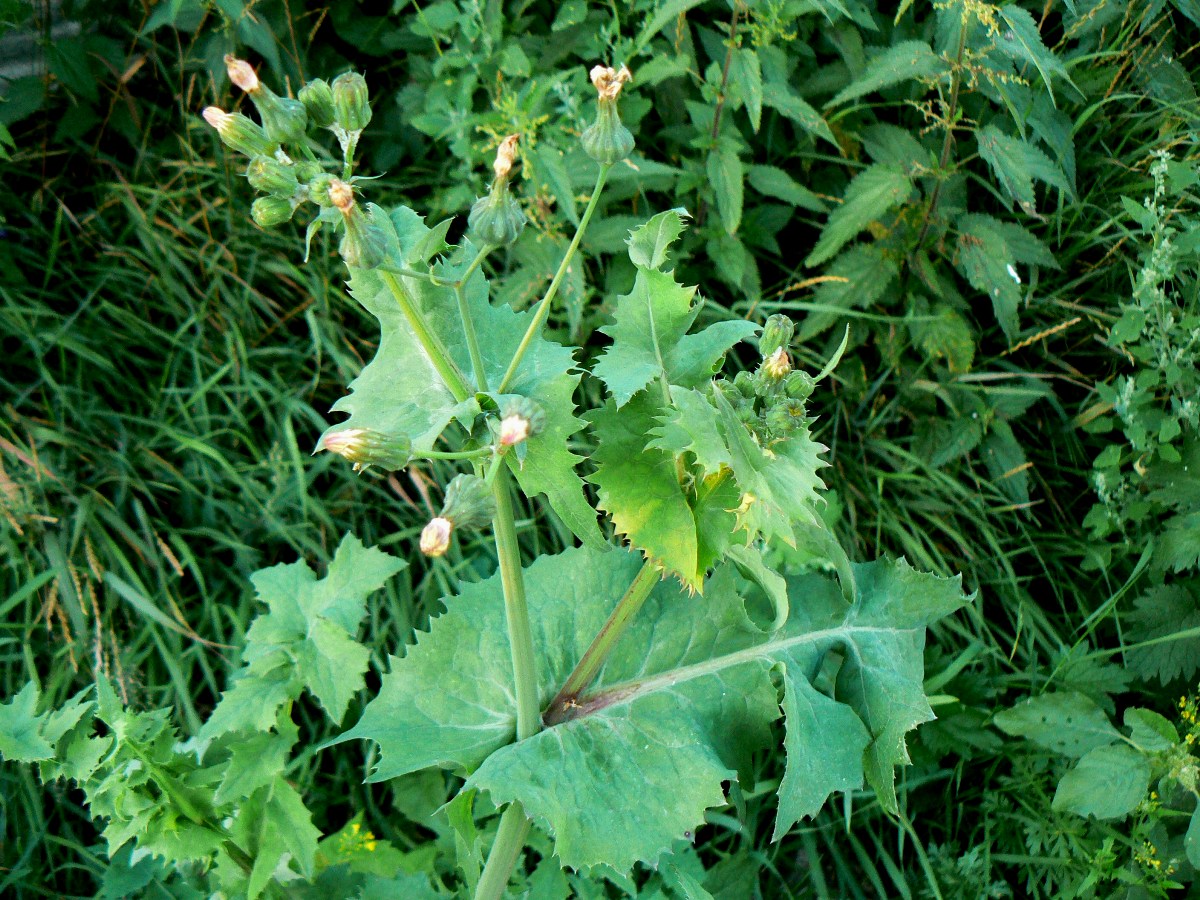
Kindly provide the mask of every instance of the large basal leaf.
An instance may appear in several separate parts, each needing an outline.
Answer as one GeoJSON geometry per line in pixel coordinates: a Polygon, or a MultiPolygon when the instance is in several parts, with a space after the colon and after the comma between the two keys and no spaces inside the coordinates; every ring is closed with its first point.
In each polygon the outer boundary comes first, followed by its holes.
{"type": "Polygon", "coordinates": [[[354,536],[347,535],[340,544],[324,578],[319,579],[303,560],[258,571],[251,578],[260,599],[270,610],[256,618],[247,632],[242,655],[246,665],[228,689],[200,733],[205,740],[236,730],[266,730],[275,725],[278,708],[307,686],[334,721],[341,721],[352,695],[363,687],[370,652],[355,640],[368,596],[407,564],[375,548],[367,548],[354,536]]]}
{"type": "MultiPolygon", "coordinates": [[[[351,413],[350,418],[330,428],[330,432],[355,427],[409,435],[416,449],[429,449],[454,415],[457,404],[416,339],[389,289],[374,271],[352,270],[351,292],[380,321],[382,336],[376,356],[351,385],[351,394],[335,403],[334,410],[351,413]]],[[[583,494],[583,483],[574,468],[581,458],[568,449],[569,439],[584,426],[575,415],[572,396],[580,378],[571,350],[539,336],[533,339],[505,393],[530,397],[539,403],[547,416],[544,429],[526,441],[523,466],[512,465],[526,495],[544,495],[556,513],[581,541],[597,548],[604,546],[594,512],[583,494]]],[[[490,388],[498,387],[534,315],[530,310],[520,312],[488,302],[488,281],[478,269],[465,286],[467,305],[475,326],[490,388]]],[[[422,279],[397,276],[430,327],[465,374],[473,371],[453,289],[422,279]]],[[[408,266],[421,267],[446,245],[409,209],[400,206],[388,217],[377,214],[392,252],[408,266]]],[[[475,251],[468,243],[459,264],[435,266],[434,271],[446,280],[457,280],[475,251]]]]}
{"type": "MultiPolygon", "coordinates": [[[[433,765],[451,766],[468,774],[467,789],[483,788],[498,802],[516,800],[553,837],[556,855],[565,867],[607,865],[626,872],[637,861],[653,863],[671,844],[703,821],[703,810],[723,802],[723,783],[743,772],[752,752],[767,745],[781,702],[790,719],[786,725],[787,768],[780,789],[780,835],[801,816],[814,814],[832,792],[856,789],[866,782],[876,789],[885,808],[896,810],[893,766],[906,762],[905,734],[934,716],[923,691],[923,652],[926,626],[965,603],[959,581],[922,574],[900,561],[856,565],[857,601],[848,606],[836,582],[816,574],[789,581],[792,614],[784,627],[768,636],[747,618],[731,566],[717,569],[700,601],[668,581],[658,585],[569,720],[514,744],[513,695],[499,576],[465,587],[404,658],[395,660],[379,697],[369,705],[360,723],[341,739],[368,738],[380,744],[381,758],[372,780],[387,779],[433,765]],[[819,672],[832,678],[833,692],[818,691],[810,680],[819,672]],[[775,669],[783,678],[783,699],[771,677],[775,669]]],[[[551,699],[638,570],[640,559],[629,551],[605,555],[582,548],[537,560],[525,573],[542,703],[551,699]]]]}

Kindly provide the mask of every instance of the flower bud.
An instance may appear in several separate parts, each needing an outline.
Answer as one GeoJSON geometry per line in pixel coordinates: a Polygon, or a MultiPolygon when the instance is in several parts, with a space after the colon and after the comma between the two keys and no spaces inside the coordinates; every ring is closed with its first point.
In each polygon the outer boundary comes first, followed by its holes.
{"type": "Polygon", "coordinates": [[[493,164],[494,175],[497,180],[507,180],[515,163],[517,146],[519,141],[519,134],[513,134],[504,138],[498,147],[496,157],[493,164]]]}
{"type": "Polygon", "coordinates": [[[307,120],[307,114],[303,104],[296,100],[279,97],[258,79],[256,72],[249,63],[227,54],[224,58],[228,74],[232,82],[250,96],[262,120],[263,129],[270,140],[281,143],[303,141],[307,120]]]}
{"type": "Polygon", "coordinates": [[[494,499],[485,481],[478,476],[467,474],[459,474],[448,485],[440,516],[452,522],[455,528],[475,529],[485,525],[495,513],[494,499]]]}
{"type": "Polygon", "coordinates": [[[257,198],[253,203],[251,209],[251,216],[255,223],[264,228],[270,228],[281,224],[290,220],[294,212],[294,207],[289,200],[275,196],[257,198]]]}
{"type": "Polygon", "coordinates": [[[271,156],[276,146],[268,138],[264,130],[247,117],[238,113],[228,113],[214,106],[204,108],[203,117],[207,123],[215,129],[224,144],[235,151],[250,156],[271,156]]]}
{"type": "Polygon", "coordinates": [[[411,440],[405,435],[391,435],[367,429],[352,428],[328,433],[319,441],[315,452],[328,451],[341,456],[354,464],[354,472],[369,466],[375,466],[390,471],[404,468],[412,459],[411,440]]]}
{"type": "Polygon", "coordinates": [[[763,361],[760,367],[761,374],[771,382],[779,382],[792,370],[786,349],[781,346],[763,361]]]}
{"type": "Polygon", "coordinates": [[[273,157],[257,156],[251,160],[246,172],[247,180],[256,190],[269,194],[290,199],[298,192],[299,184],[294,167],[285,165],[273,157]]]}
{"type": "Polygon", "coordinates": [[[777,438],[782,438],[787,436],[807,421],[807,413],[803,402],[799,400],[785,399],[772,406],[768,411],[765,418],[765,424],[771,435],[777,438]]]}
{"type": "Polygon", "coordinates": [[[440,516],[431,520],[424,528],[421,533],[419,546],[422,554],[431,557],[439,557],[445,554],[449,547],[450,539],[453,529],[453,522],[440,516]]]}
{"type": "Polygon", "coordinates": [[[342,211],[345,228],[345,234],[339,246],[339,252],[348,266],[364,269],[374,268],[382,264],[386,258],[387,249],[386,238],[383,232],[374,222],[374,213],[367,213],[353,201],[349,185],[337,180],[330,192],[336,206],[342,211]]]}
{"type": "Polygon", "coordinates": [[[784,380],[784,393],[788,398],[804,401],[812,394],[816,383],[812,376],[806,372],[798,371],[791,371],[784,380]]]}
{"type": "Polygon", "coordinates": [[[310,179],[307,186],[309,199],[320,206],[328,208],[334,205],[331,195],[333,183],[340,180],[326,173],[321,173],[310,179]]]}
{"type": "Polygon", "coordinates": [[[756,396],[755,381],[751,373],[743,370],[738,372],[733,381],[733,386],[742,397],[748,399],[752,399],[756,396]]]}
{"type": "Polygon", "coordinates": [[[324,170],[319,163],[311,161],[301,160],[295,164],[295,170],[298,180],[303,183],[308,184],[324,174],[324,170]]]}
{"type": "Polygon", "coordinates": [[[328,198],[330,204],[344,214],[348,214],[355,204],[353,189],[350,184],[334,177],[328,184],[328,198]]]}
{"type": "Polygon", "coordinates": [[[341,75],[332,82],[331,90],[336,122],[346,133],[361,132],[371,120],[372,115],[369,103],[369,93],[365,80],[361,74],[354,72],[349,72],[341,75]]]}
{"type": "Polygon", "coordinates": [[[522,397],[509,401],[502,410],[498,433],[498,442],[501,447],[508,447],[518,444],[542,431],[545,425],[545,414],[540,405],[531,399],[522,397]]]}
{"type": "Polygon", "coordinates": [[[512,196],[506,183],[497,179],[488,195],[477,200],[472,206],[468,219],[468,232],[475,243],[506,246],[517,240],[527,222],[527,218],[516,199],[512,196]]]}
{"type": "Polygon", "coordinates": [[[334,95],[329,84],[322,79],[315,79],[302,87],[298,93],[298,98],[304,106],[310,119],[317,127],[326,128],[333,124],[335,117],[334,95]]]}
{"type": "Polygon", "coordinates": [[[262,83],[258,79],[258,73],[254,71],[254,67],[243,59],[239,59],[231,53],[225,53],[225,71],[229,73],[229,80],[248,94],[253,94],[262,87],[262,83]]]}
{"type": "Polygon", "coordinates": [[[631,79],[631,74],[625,65],[619,70],[597,65],[591,70],[590,77],[598,92],[597,117],[595,123],[588,127],[581,136],[581,143],[587,155],[602,165],[612,165],[628,157],[634,148],[634,137],[621,122],[617,109],[617,101],[622,85],[631,79]]]}
{"type": "Polygon", "coordinates": [[[791,343],[794,332],[794,324],[788,316],[781,314],[774,314],[766,320],[758,344],[761,355],[765,358],[770,356],[777,350],[781,348],[787,349],[791,343]]]}

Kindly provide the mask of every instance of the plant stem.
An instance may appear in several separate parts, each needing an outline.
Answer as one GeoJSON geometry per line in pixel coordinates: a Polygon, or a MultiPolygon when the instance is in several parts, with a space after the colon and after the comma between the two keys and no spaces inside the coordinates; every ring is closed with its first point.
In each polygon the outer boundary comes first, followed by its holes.
{"type": "Polygon", "coordinates": [[[535,659],[510,490],[511,480],[507,468],[500,467],[491,484],[496,507],[493,527],[504,597],[508,632],[510,640],[517,707],[516,737],[519,741],[530,737],[540,729],[535,659]]]}
{"type": "Polygon", "coordinates": [[[514,802],[508,806],[501,818],[496,837],[475,893],[475,900],[500,900],[503,896],[511,873],[524,846],[530,823],[520,803],[514,802]]]}
{"type": "Polygon", "coordinates": [[[450,451],[424,450],[415,455],[421,458],[433,459],[454,460],[479,459],[490,455],[494,452],[490,446],[472,450],[450,451]]]}
{"type": "Polygon", "coordinates": [[[595,678],[615,644],[623,634],[660,579],[660,568],[656,563],[647,560],[556,696],[547,708],[542,720],[546,726],[552,726],[565,720],[567,713],[595,678]]]}
{"type": "Polygon", "coordinates": [[[484,476],[485,483],[491,488],[494,484],[499,472],[504,463],[504,454],[492,451],[494,455],[484,476]]]}
{"type": "Polygon", "coordinates": [[[951,96],[946,119],[946,130],[939,159],[938,179],[925,212],[918,238],[915,245],[919,251],[932,224],[933,216],[938,206],[945,177],[944,173],[954,144],[954,118],[957,112],[962,76],[962,59],[965,51],[966,21],[961,24],[954,71],[952,78],[951,96]]]}
{"type": "Polygon", "coordinates": [[[574,236],[557,270],[545,295],[537,307],[535,315],[513,357],[497,390],[501,394],[507,389],[534,337],[539,334],[548,317],[551,303],[568,269],[572,259],[593,215],[610,169],[612,165],[601,165],[593,192],[574,236]]]}
{"type": "Polygon", "coordinates": [[[457,400],[461,401],[467,398],[471,392],[464,376],[437,335],[432,331],[410,296],[395,274],[385,270],[379,270],[379,275],[392,293],[414,333],[443,381],[457,400]]]}
{"type": "Polygon", "coordinates": [[[454,288],[459,312],[469,352],[477,390],[481,392],[488,391],[486,372],[473,321],[468,308],[463,284],[459,282],[454,288]]]}

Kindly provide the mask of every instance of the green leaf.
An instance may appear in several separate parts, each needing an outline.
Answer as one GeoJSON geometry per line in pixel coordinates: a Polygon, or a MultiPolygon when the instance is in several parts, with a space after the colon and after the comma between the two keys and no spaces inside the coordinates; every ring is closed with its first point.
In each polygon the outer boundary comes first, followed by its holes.
{"type": "MultiPolygon", "coordinates": [[[[447,762],[469,773],[467,788],[485,788],[497,804],[515,799],[552,836],[558,861],[569,867],[607,865],[626,873],[637,860],[652,863],[688,830],[701,823],[705,809],[723,802],[722,783],[746,768],[753,752],[767,746],[780,701],[771,672],[781,666],[787,678],[784,702],[801,716],[787,743],[789,776],[782,787],[783,830],[831,792],[869,781],[887,809],[896,809],[893,766],[906,760],[905,734],[933,716],[922,689],[925,626],[965,603],[958,580],[916,573],[902,561],[856,565],[860,600],[850,607],[835,582],[815,575],[789,580],[792,614],[785,628],[769,636],[754,628],[747,617],[731,569],[721,568],[708,581],[702,603],[669,582],[660,583],[611,655],[592,690],[580,698],[576,717],[514,744],[510,667],[499,576],[465,587],[390,674],[350,736],[378,741],[382,754],[373,781],[447,762]],[[817,692],[808,679],[830,665],[832,694],[817,692]],[[820,733],[807,729],[806,703],[818,718],[820,733]]],[[[553,696],[640,567],[637,553],[598,554],[582,548],[538,559],[525,572],[541,701],[553,696]]]]}
{"type": "Polygon", "coordinates": [[[758,326],[743,320],[715,323],[696,335],[686,335],[702,307],[692,303],[696,289],[678,285],[671,274],[639,267],[631,293],[618,297],[613,324],[600,329],[613,338],[613,344],[599,357],[593,373],[605,382],[619,407],[623,406],[638,392],[657,379],[662,383],[692,387],[710,378],[731,346],[754,332],[758,326]]]}
{"type": "Polygon", "coordinates": [[[813,307],[800,324],[797,335],[797,342],[805,342],[834,326],[840,320],[839,311],[866,308],[888,295],[889,290],[899,275],[899,265],[876,244],[853,245],[834,260],[825,273],[830,280],[820,284],[813,295],[813,307]]]}
{"type": "Polygon", "coordinates": [[[798,183],[786,172],[781,168],[764,165],[754,165],[747,170],[747,180],[754,189],[763,195],[782,200],[788,204],[815,212],[827,212],[827,205],[813,192],[798,183]]]}
{"type": "Polygon", "coordinates": [[[538,169],[554,197],[560,210],[573,225],[578,226],[579,220],[569,174],[562,155],[550,142],[538,142],[534,149],[534,153],[538,169]]]}
{"type": "Polygon", "coordinates": [[[274,724],[279,707],[307,686],[335,722],[341,720],[352,696],[365,685],[363,676],[368,666],[369,651],[354,639],[365,611],[366,598],[407,564],[379,550],[366,548],[358,539],[348,534],[339,545],[325,577],[319,580],[303,561],[258,571],[251,578],[260,599],[269,609],[258,616],[248,630],[242,655],[246,665],[200,732],[204,740],[239,729],[265,730],[274,724]]]}
{"type": "Polygon", "coordinates": [[[229,758],[224,765],[224,775],[214,795],[214,803],[223,804],[249,797],[260,788],[273,784],[277,778],[282,777],[290,758],[291,749],[298,739],[298,728],[282,711],[277,719],[275,732],[238,736],[229,742],[229,758]]]}
{"type": "Polygon", "coordinates": [[[1131,729],[1130,739],[1143,753],[1153,753],[1167,751],[1179,743],[1178,732],[1168,719],[1151,710],[1140,708],[1127,708],[1124,714],[1124,725],[1131,729]]]}
{"type": "Polygon", "coordinates": [[[793,92],[786,82],[775,81],[763,85],[763,103],[793,121],[812,134],[825,140],[841,151],[841,147],[827,122],[815,108],[793,92]]]}
{"type": "Polygon", "coordinates": [[[913,193],[913,186],[909,176],[897,167],[875,164],[860,172],[851,182],[846,191],[842,205],[832,212],[817,244],[805,261],[805,266],[815,266],[831,258],[850,240],[894,207],[907,202],[913,193]]]}
{"type": "Polygon", "coordinates": [[[11,762],[30,762],[48,759],[54,755],[54,746],[40,734],[41,718],[35,713],[39,698],[36,685],[31,681],[7,703],[0,706],[0,756],[11,762]]]}
{"type": "Polygon", "coordinates": [[[990,431],[983,444],[983,457],[993,483],[1013,504],[1026,505],[1030,502],[1029,491],[1029,465],[1026,455],[1008,423],[997,418],[992,423],[990,431]]]}
{"type": "Polygon", "coordinates": [[[1074,691],[1062,691],[1031,698],[1010,709],[998,712],[994,719],[996,725],[1008,734],[1027,738],[1046,748],[1068,756],[1080,757],[1097,748],[1108,745],[1120,740],[1120,735],[1110,722],[1104,711],[1085,695],[1074,691]]]}
{"type": "Polygon", "coordinates": [[[828,105],[835,106],[872,92],[896,85],[911,79],[934,81],[949,71],[947,63],[933,51],[926,42],[914,41],[905,41],[883,50],[872,57],[862,74],[833,98],[828,105]]]}
{"type": "Polygon", "coordinates": [[[1037,179],[1071,196],[1070,185],[1061,169],[1039,149],[1023,139],[1005,134],[994,125],[989,124],[978,130],[976,136],[980,155],[990,166],[1004,191],[1027,213],[1036,214],[1036,202],[1032,180],[1037,179]]]}
{"type": "Polygon", "coordinates": [[[1200,636],[1173,638],[1177,634],[1200,631],[1200,607],[1194,582],[1185,580],[1166,585],[1157,585],[1135,600],[1134,609],[1127,617],[1126,642],[1131,646],[1126,652],[1126,666],[1139,677],[1145,680],[1156,678],[1164,685],[1178,678],[1192,679],[1200,669],[1200,636]],[[1146,646],[1135,645],[1152,641],[1157,642],[1146,646]]]}
{"type": "Polygon", "coordinates": [[[1093,748],[1079,760],[1078,764],[1064,775],[1057,788],[1052,805],[1054,810],[1066,810],[1082,816],[1094,816],[1099,819],[1121,818],[1133,811],[1146,796],[1152,774],[1149,759],[1124,743],[1093,748]]]}
{"type": "Polygon", "coordinates": [[[929,311],[934,320],[914,322],[912,328],[915,340],[928,357],[935,359],[944,359],[951,373],[962,374],[969,371],[974,359],[976,346],[972,327],[958,311],[947,304],[938,304],[929,311]]]}
{"type": "Polygon", "coordinates": [[[1045,45],[1032,14],[1026,10],[1011,4],[999,9],[999,16],[1009,27],[1001,33],[995,47],[1004,55],[1020,61],[1031,63],[1036,67],[1046,87],[1052,103],[1054,99],[1052,75],[1071,83],[1066,69],[1062,63],[1045,45]]]}
{"type": "Polygon", "coordinates": [[[1192,814],[1184,840],[1185,853],[1190,863],[1200,870],[1200,805],[1192,814]]]}
{"type": "Polygon", "coordinates": [[[675,208],[657,214],[645,223],[632,231],[628,240],[629,256],[635,266],[646,269],[661,270],[666,260],[670,248],[684,230],[684,221],[689,215],[684,208],[675,208]]]}
{"type": "Polygon", "coordinates": [[[1009,267],[1014,258],[1001,231],[991,217],[971,214],[960,216],[956,223],[958,230],[957,251],[957,264],[971,285],[991,299],[996,318],[1009,342],[1014,342],[1019,331],[1018,310],[1022,296],[1019,285],[1009,272],[1009,267]]]}
{"type": "Polygon", "coordinates": [[[659,409],[647,391],[618,411],[613,400],[589,414],[599,445],[592,456],[597,471],[588,479],[598,487],[600,507],[611,516],[616,533],[624,536],[636,547],[666,566],[695,588],[699,588],[705,570],[700,568],[696,520],[679,481],[673,455],[658,449],[646,447],[646,436],[653,428],[659,409]]]}
{"type": "Polygon", "coordinates": [[[758,133],[761,123],[763,96],[763,84],[760,61],[757,52],[752,49],[744,47],[737,49],[731,58],[729,79],[732,84],[736,85],[745,106],[753,131],[758,133]]]}
{"type": "Polygon", "coordinates": [[[743,179],[744,175],[743,165],[734,147],[727,145],[723,145],[709,153],[707,160],[707,173],[715,195],[718,212],[725,230],[729,234],[735,234],[740,226],[743,211],[744,193],[743,179]]]}

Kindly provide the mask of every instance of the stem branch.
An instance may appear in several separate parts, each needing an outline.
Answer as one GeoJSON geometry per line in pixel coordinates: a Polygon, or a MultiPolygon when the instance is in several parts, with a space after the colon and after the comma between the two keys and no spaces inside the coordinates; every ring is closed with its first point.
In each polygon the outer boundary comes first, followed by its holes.
{"type": "Polygon", "coordinates": [[[508,806],[501,818],[496,837],[476,890],[475,900],[500,900],[504,895],[510,875],[525,844],[530,824],[520,803],[514,802],[508,806]]]}
{"type": "Polygon", "coordinates": [[[517,370],[534,337],[539,334],[548,317],[551,303],[556,293],[592,217],[612,165],[601,165],[593,192],[574,236],[557,270],[545,295],[536,309],[535,315],[513,357],[497,390],[502,394],[509,385],[517,370]]]}
{"type": "Polygon", "coordinates": [[[379,275],[392,293],[414,333],[443,381],[458,401],[466,399],[471,393],[465,377],[439,338],[431,329],[410,295],[394,273],[384,270],[379,270],[379,275]]]}

